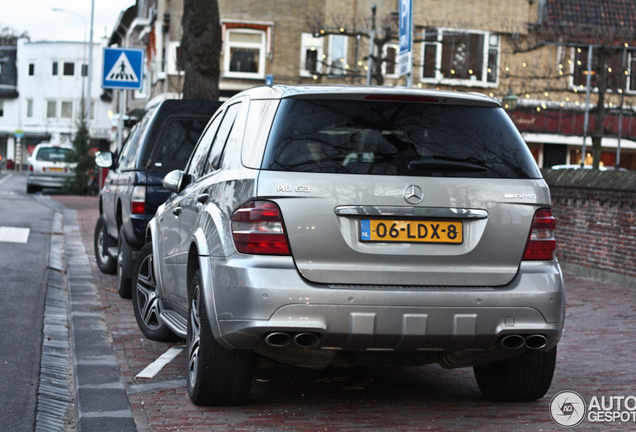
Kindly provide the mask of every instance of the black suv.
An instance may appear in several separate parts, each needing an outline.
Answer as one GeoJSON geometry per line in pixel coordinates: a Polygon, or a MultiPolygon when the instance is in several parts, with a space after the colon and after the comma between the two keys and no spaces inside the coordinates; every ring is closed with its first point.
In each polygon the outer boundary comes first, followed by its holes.
{"type": "Polygon", "coordinates": [[[111,169],[101,190],[99,204],[100,216],[95,227],[94,246],[98,267],[104,273],[117,274],[119,295],[128,299],[131,294],[131,282],[137,253],[144,244],[147,223],[154,215],[158,206],[171,195],[162,185],[163,177],[170,171],[184,168],[201,134],[210,118],[222,103],[215,101],[166,100],[151,109],[131,131],[115,163],[111,152],[102,152],[95,160],[99,166],[111,169]]]}

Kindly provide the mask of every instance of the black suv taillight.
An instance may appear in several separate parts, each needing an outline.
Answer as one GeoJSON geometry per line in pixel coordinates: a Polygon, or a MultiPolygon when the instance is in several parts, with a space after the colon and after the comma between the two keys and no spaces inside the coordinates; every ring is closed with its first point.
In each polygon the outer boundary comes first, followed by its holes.
{"type": "Polygon", "coordinates": [[[232,232],[235,245],[238,252],[248,254],[286,255],[290,255],[290,250],[285,231],[282,216],[279,208],[276,203],[268,201],[252,201],[238,208],[232,215],[232,232]]]}
{"type": "Polygon", "coordinates": [[[538,209],[534,216],[529,238],[523,258],[523,260],[551,260],[555,258],[556,241],[554,237],[554,231],[556,228],[556,220],[553,216],[551,209],[538,209]]]}

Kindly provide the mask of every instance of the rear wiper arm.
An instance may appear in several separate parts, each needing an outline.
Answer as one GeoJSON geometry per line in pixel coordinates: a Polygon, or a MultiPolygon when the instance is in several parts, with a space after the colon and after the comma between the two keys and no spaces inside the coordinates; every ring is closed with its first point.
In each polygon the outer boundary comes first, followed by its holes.
{"type": "Polygon", "coordinates": [[[487,171],[487,167],[468,162],[453,161],[436,159],[430,159],[426,160],[414,160],[409,163],[408,168],[413,171],[428,170],[461,171],[476,171],[480,172],[487,171]]]}

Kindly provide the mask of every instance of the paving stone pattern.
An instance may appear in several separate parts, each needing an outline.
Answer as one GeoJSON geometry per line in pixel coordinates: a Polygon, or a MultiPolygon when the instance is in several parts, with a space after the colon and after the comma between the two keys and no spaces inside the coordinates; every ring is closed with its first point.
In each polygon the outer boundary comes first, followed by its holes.
{"type": "MultiPolygon", "coordinates": [[[[257,373],[249,404],[241,407],[215,408],[197,407],[189,401],[185,384],[185,361],[183,352],[153,379],[135,379],[135,375],[166,351],[172,345],[146,340],[137,327],[130,300],[121,299],[117,294],[115,277],[101,274],[97,268],[93,254],[93,231],[98,215],[96,198],[56,196],[56,201],[76,211],[81,233],[89,258],[94,282],[99,291],[109,330],[138,431],[375,431],[379,430],[402,431],[564,431],[550,419],[548,406],[552,397],[560,391],[569,390],[579,393],[588,403],[593,396],[636,396],[636,369],[633,336],[636,332],[636,289],[603,283],[590,279],[566,276],[568,298],[566,327],[559,348],[557,370],[549,394],[539,401],[528,403],[492,403],[481,396],[470,369],[446,370],[435,364],[418,368],[354,369],[317,371],[291,368],[263,369],[257,373]]],[[[636,422],[605,424],[591,423],[586,419],[575,431],[636,430],[636,422]]]]}

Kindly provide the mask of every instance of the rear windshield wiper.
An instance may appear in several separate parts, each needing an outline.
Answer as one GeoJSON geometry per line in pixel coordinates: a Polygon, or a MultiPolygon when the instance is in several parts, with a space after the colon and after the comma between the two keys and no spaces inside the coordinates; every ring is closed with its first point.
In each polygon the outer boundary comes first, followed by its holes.
{"type": "Polygon", "coordinates": [[[414,160],[409,163],[408,168],[413,171],[433,170],[456,171],[462,171],[481,172],[489,170],[482,162],[478,164],[468,160],[456,160],[434,159],[428,159],[424,160],[414,160]]]}

